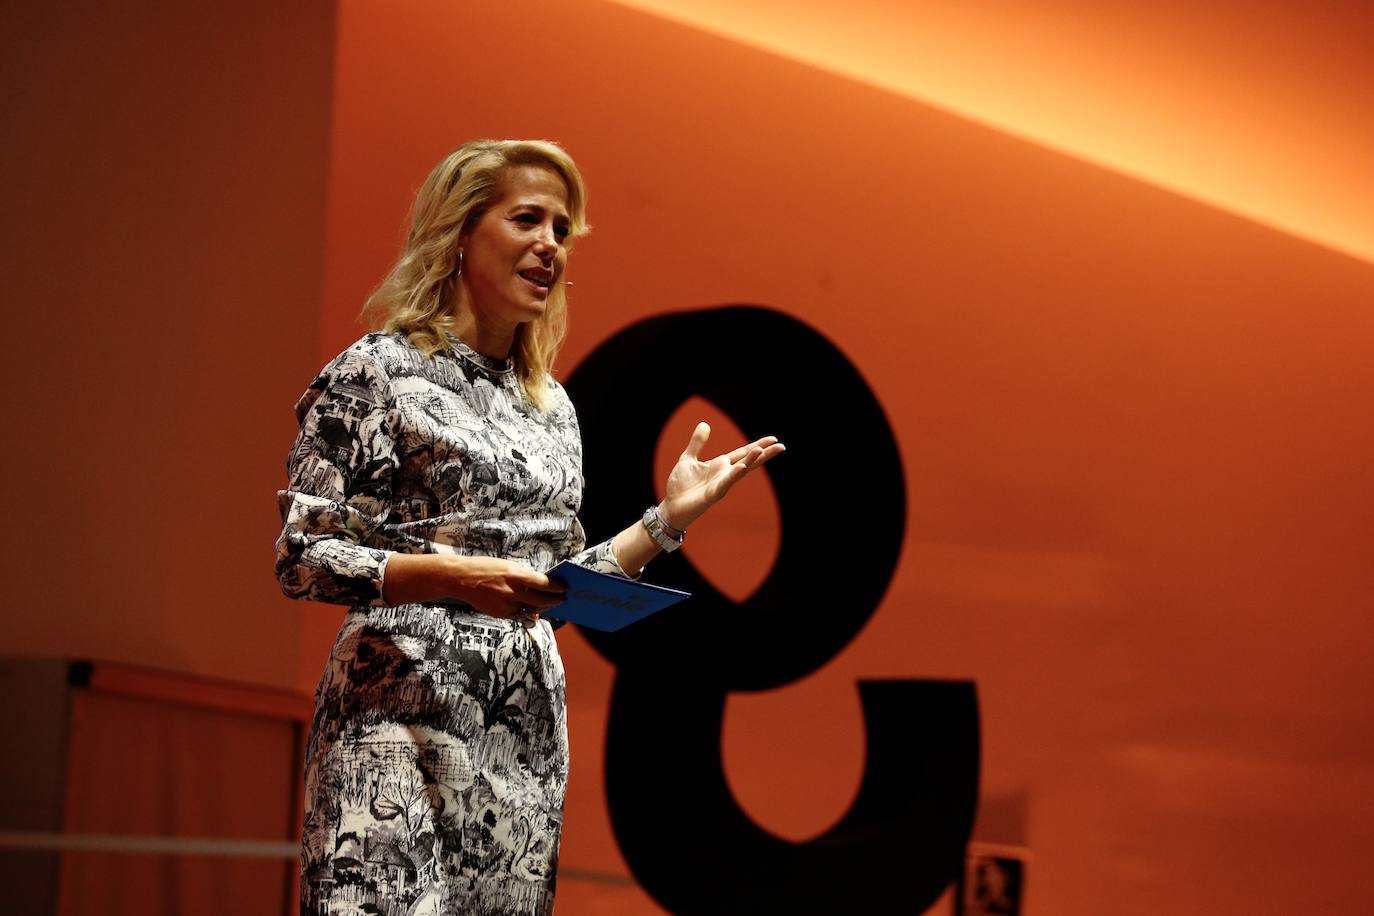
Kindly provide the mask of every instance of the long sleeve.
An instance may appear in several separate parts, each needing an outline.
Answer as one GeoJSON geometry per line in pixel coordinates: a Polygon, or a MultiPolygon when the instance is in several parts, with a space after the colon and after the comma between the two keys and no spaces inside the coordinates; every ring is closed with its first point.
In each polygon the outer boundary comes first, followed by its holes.
{"type": "Polygon", "coordinates": [[[395,445],[388,428],[389,401],[387,377],[372,357],[356,348],[344,352],[322,371],[295,406],[301,430],[287,461],[288,486],[278,493],[283,529],[276,546],[276,573],[283,592],[291,597],[341,604],[381,603],[381,584],[390,551],[379,548],[378,531],[389,510],[393,475],[397,466],[395,445]]]}
{"type": "MultiPolygon", "coordinates": [[[[612,538],[578,551],[567,558],[572,562],[594,571],[632,580],[639,577],[627,575],[614,554],[612,538]]],[[[575,526],[580,534],[581,528],[580,522],[575,526]]]]}

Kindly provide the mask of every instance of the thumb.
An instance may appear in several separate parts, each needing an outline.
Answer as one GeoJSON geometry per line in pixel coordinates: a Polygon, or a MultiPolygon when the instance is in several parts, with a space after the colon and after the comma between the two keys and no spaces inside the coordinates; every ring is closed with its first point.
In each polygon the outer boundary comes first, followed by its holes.
{"type": "Polygon", "coordinates": [[[694,430],[687,446],[682,454],[686,458],[697,459],[702,449],[709,439],[711,428],[706,422],[699,422],[694,430]]]}

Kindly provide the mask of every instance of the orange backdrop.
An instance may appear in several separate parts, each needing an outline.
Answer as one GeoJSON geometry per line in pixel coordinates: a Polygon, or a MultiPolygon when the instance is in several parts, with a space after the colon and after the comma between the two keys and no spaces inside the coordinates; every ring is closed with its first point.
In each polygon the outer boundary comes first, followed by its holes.
{"type": "MultiPolygon", "coordinates": [[[[1338,912],[1361,896],[1359,854],[1374,837],[1364,810],[1374,791],[1367,705],[1370,574],[1362,528],[1374,501],[1363,465],[1372,444],[1374,267],[904,99],[612,5],[538,3],[507,7],[348,4],[341,8],[333,119],[321,360],[357,337],[356,310],[396,250],[409,197],[432,163],[459,140],[479,136],[548,136],[564,142],[585,169],[596,231],[573,254],[573,332],[561,361],[564,374],[614,330],[659,311],[747,301],[783,310],[823,332],[862,370],[893,422],[906,469],[910,510],[903,561],[884,605],[861,635],[822,672],[787,689],[731,698],[724,754],[733,791],[762,825],[796,840],[819,832],[843,814],[857,785],[863,754],[855,678],[944,677],[977,681],[984,722],[983,803],[976,838],[1030,847],[1032,913],[1338,912]]],[[[563,861],[570,873],[624,874],[605,815],[598,770],[611,668],[566,630],[574,761],[563,861]]],[[[833,432],[834,478],[814,482],[817,574],[844,576],[846,555],[864,546],[826,538],[863,478],[863,444],[846,437],[844,416],[816,415],[833,432]]],[[[655,911],[634,889],[569,879],[561,887],[571,913],[620,894],[610,911],[655,911]]],[[[776,545],[765,487],[735,511],[765,557],[776,545]]],[[[302,646],[302,679],[315,677],[336,618],[315,613],[302,646]]],[[[708,551],[692,555],[721,581],[758,575],[708,551]]],[[[768,374],[784,355],[757,341],[757,371],[768,374]]]]}
{"type": "MultiPolygon", "coordinates": [[[[272,685],[314,686],[339,614],[279,597],[269,573],[281,463],[294,430],[289,408],[320,363],[361,333],[353,316],[396,250],[410,194],[439,155],[471,136],[549,136],[565,142],[586,171],[595,230],[572,257],[574,323],[562,374],[616,329],[661,311],[747,301],[780,309],[820,330],[859,366],[893,421],[907,474],[908,528],[899,575],[869,627],[822,672],[782,690],[730,699],[722,754],[739,802],[768,829],[793,840],[818,834],[846,809],[865,754],[853,682],[860,677],[948,677],[978,682],[985,753],[977,839],[1029,847],[1031,914],[1355,913],[1374,892],[1365,859],[1374,839],[1369,535],[1374,265],[1297,238],[1368,251],[1367,89],[1366,14],[1357,4],[1209,6],[1207,15],[1133,6],[1095,32],[1067,0],[1030,22],[922,8],[900,50],[946,66],[926,74],[1003,94],[973,122],[837,73],[849,65],[732,32],[792,60],[607,3],[245,2],[111,12],[83,4],[16,6],[4,36],[7,205],[0,217],[8,328],[12,587],[3,621],[7,652],[100,658],[272,685]],[[1288,229],[1288,235],[1065,155],[1079,139],[1056,130],[1085,122],[1179,142],[1214,125],[1234,146],[1125,144],[1179,179],[1217,174],[1214,159],[1235,164],[1227,205],[1288,229]],[[999,118],[1088,85],[1101,107],[1063,105],[1036,129],[999,118]]],[[[574,749],[560,912],[655,912],[625,873],[604,812],[599,766],[611,668],[565,629],[574,749]]],[[[764,575],[778,540],[767,480],[758,478],[695,532],[687,551],[728,593],[743,594],[764,575]]],[[[817,574],[841,575],[862,545],[824,538],[863,477],[863,445],[847,438],[844,416],[815,416],[833,435],[834,476],[815,485],[817,574]]],[[[757,341],[757,372],[773,372],[784,357],[757,341]]],[[[135,813],[102,829],[155,830],[135,813]]],[[[258,804],[246,786],[229,803],[258,804]]]]}

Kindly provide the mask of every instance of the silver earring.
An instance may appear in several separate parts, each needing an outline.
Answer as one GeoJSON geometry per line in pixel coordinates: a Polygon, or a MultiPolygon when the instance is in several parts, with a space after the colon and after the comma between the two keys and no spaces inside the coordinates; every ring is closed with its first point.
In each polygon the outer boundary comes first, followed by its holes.
{"type": "Polygon", "coordinates": [[[464,254],[462,249],[458,249],[458,266],[455,277],[459,277],[462,275],[464,263],[464,254]]]}

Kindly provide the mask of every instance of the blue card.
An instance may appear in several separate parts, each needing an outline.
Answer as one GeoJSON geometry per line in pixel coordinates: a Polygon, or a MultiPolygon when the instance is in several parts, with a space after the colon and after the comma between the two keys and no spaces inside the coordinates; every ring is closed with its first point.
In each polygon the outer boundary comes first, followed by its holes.
{"type": "Polygon", "coordinates": [[[690,597],[690,593],[641,583],[594,571],[565,560],[546,573],[549,577],[565,583],[568,588],[564,602],[540,612],[541,617],[564,620],[598,630],[615,631],[690,597]]]}

